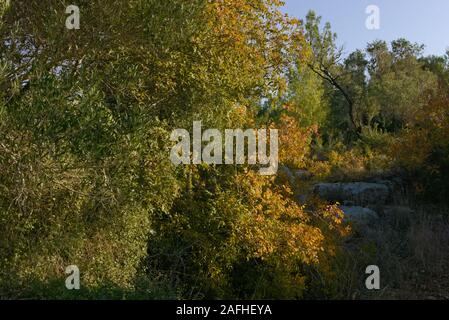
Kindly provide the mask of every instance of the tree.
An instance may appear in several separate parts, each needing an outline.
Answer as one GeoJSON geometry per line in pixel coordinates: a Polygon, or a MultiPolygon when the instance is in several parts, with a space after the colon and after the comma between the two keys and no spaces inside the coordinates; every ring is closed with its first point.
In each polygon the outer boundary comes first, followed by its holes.
{"type": "Polygon", "coordinates": [[[289,85],[287,94],[284,103],[290,106],[290,111],[296,114],[296,117],[302,127],[309,127],[315,125],[322,127],[327,126],[330,107],[325,95],[325,89],[322,78],[318,76],[309,68],[301,62],[294,65],[289,72],[289,85]]]}
{"type": "Polygon", "coordinates": [[[439,82],[444,86],[449,86],[449,49],[444,56],[439,56],[433,55],[426,57],[421,58],[420,60],[424,65],[425,70],[431,71],[433,73],[438,76],[439,82]]]}
{"type": "Polygon", "coordinates": [[[413,116],[415,112],[424,106],[430,98],[437,87],[436,76],[425,69],[420,59],[423,50],[423,46],[417,44],[413,44],[404,39],[399,39],[391,43],[391,48],[390,50],[385,42],[376,42],[368,44],[367,51],[369,58],[368,70],[370,78],[368,89],[370,102],[376,105],[378,110],[378,114],[374,120],[383,129],[391,132],[395,132],[413,122],[413,116]]]}
{"type": "Polygon", "coordinates": [[[354,103],[354,98],[340,79],[346,74],[341,65],[343,49],[337,47],[336,42],[337,35],[331,31],[331,27],[329,23],[325,24],[324,28],[320,30],[321,17],[317,16],[314,11],[310,11],[306,17],[305,30],[306,39],[311,47],[312,51],[312,61],[308,64],[310,69],[319,76],[330,84],[336,90],[340,93],[346,102],[347,106],[347,113],[351,128],[358,136],[361,132],[361,128],[357,123],[355,117],[354,103]]]}
{"type": "MultiPolygon", "coordinates": [[[[186,297],[195,283],[205,284],[197,292],[215,297],[249,295],[249,288],[242,288],[240,274],[233,273],[237,266],[244,265],[252,270],[265,270],[263,280],[269,284],[273,269],[283,277],[277,293],[289,297],[298,296],[304,287],[290,285],[298,284],[303,276],[299,265],[317,263],[323,235],[312,217],[295,204],[289,191],[273,181],[255,177],[251,167],[175,166],[169,160],[170,132],[177,128],[189,128],[194,120],[200,119],[206,127],[219,129],[254,126],[261,97],[275,99],[283,96],[287,81],[286,72],[292,60],[306,55],[306,45],[297,21],[287,18],[280,12],[278,0],[223,1],[145,0],[78,1],[82,16],[80,30],[65,29],[65,8],[59,0],[14,1],[2,12],[0,28],[0,263],[0,296],[5,297],[59,297],[65,266],[77,264],[82,275],[81,286],[89,297],[104,288],[122,297],[140,286],[140,278],[151,284],[162,275],[186,297]]],[[[316,215],[336,217],[323,210],[316,215]]],[[[266,291],[260,291],[260,297],[267,297],[266,291]]],[[[288,132],[296,127],[287,125],[288,132]]]]}

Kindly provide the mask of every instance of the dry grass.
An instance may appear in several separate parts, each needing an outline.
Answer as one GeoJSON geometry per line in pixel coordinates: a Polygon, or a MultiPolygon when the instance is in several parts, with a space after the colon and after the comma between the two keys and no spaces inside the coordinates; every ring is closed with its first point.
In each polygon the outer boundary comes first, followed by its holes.
{"type": "Polygon", "coordinates": [[[374,292],[370,292],[361,286],[353,288],[354,296],[365,299],[449,299],[449,255],[449,209],[444,206],[428,206],[423,205],[414,207],[412,211],[403,206],[393,207],[388,210],[388,215],[382,216],[379,222],[369,227],[369,232],[365,233],[364,237],[358,239],[357,248],[361,251],[357,253],[365,256],[361,261],[366,261],[367,252],[362,252],[371,246],[367,244],[372,244],[375,248],[375,252],[372,256],[372,264],[378,265],[381,271],[381,290],[374,292]]]}

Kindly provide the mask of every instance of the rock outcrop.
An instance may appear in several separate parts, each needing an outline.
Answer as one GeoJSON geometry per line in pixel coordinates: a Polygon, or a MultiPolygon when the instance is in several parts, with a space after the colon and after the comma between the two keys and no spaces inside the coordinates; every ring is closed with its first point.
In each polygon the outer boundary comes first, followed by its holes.
{"type": "Polygon", "coordinates": [[[352,182],[350,183],[320,183],[316,185],[313,190],[314,193],[323,199],[333,202],[339,202],[343,204],[348,203],[359,206],[377,206],[386,204],[392,190],[386,184],[380,183],[358,182],[352,182]]]}
{"type": "Polygon", "coordinates": [[[368,208],[356,206],[340,206],[340,209],[344,212],[345,216],[346,217],[350,220],[361,222],[364,222],[362,223],[373,221],[378,219],[379,218],[378,214],[374,211],[368,208]]]}

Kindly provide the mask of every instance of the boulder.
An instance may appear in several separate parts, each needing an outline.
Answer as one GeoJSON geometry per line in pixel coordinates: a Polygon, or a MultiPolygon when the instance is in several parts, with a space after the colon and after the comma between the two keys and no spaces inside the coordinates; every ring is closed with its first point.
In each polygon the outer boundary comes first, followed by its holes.
{"type": "Polygon", "coordinates": [[[350,183],[321,183],[314,186],[313,193],[328,201],[344,203],[351,203],[362,206],[366,206],[371,205],[376,206],[385,204],[390,195],[390,190],[387,185],[380,183],[356,182],[350,183]]]}
{"type": "Polygon", "coordinates": [[[345,217],[349,220],[360,222],[367,222],[371,221],[376,220],[379,218],[378,214],[374,211],[368,208],[357,206],[340,206],[340,208],[344,213],[345,217]]]}

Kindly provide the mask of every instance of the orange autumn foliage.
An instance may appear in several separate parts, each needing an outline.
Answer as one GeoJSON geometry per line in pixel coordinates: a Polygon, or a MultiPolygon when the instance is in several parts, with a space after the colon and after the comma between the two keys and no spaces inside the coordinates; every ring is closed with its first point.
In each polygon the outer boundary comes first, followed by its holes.
{"type": "Polygon", "coordinates": [[[404,129],[391,145],[391,150],[400,165],[412,170],[424,167],[431,171],[438,170],[438,166],[428,161],[433,152],[449,147],[449,95],[442,91],[433,97],[429,102],[426,107],[419,110],[415,113],[413,124],[404,129]]]}
{"type": "Polygon", "coordinates": [[[279,127],[279,157],[280,163],[294,167],[301,167],[310,149],[310,145],[314,134],[317,134],[318,128],[317,126],[312,126],[304,128],[300,127],[297,120],[292,116],[285,114],[283,114],[280,119],[279,123],[275,125],[279,127]]]}

